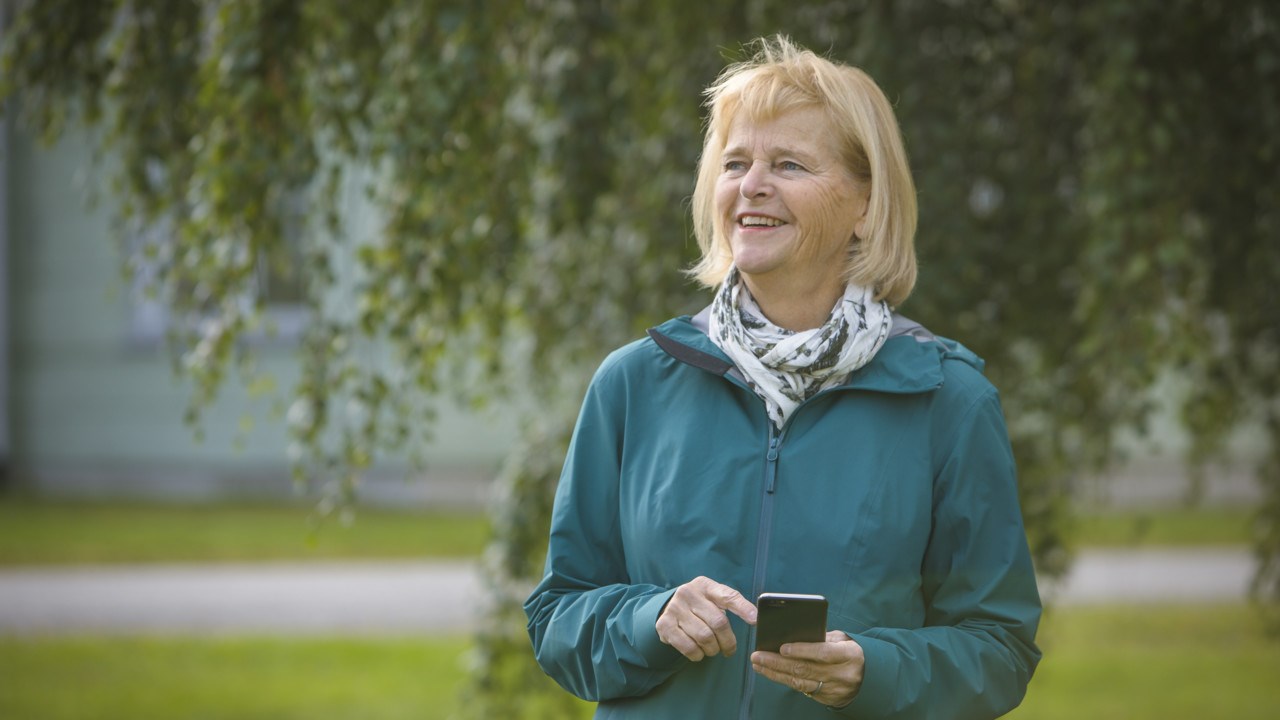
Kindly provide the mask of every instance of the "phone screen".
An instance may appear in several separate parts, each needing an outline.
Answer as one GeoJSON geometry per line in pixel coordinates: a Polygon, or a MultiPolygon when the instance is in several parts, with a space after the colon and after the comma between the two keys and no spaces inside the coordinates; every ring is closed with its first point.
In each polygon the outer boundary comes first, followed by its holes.
{"type": "Polygon", "coordinates": [[[764,593],[758,597],[757,608],[756,649],[778,653],[781,645],[792,642],[821,642],[825,639],[826,629],[827,600],[822,595],[810,595],[775,593],[764,593]]]}

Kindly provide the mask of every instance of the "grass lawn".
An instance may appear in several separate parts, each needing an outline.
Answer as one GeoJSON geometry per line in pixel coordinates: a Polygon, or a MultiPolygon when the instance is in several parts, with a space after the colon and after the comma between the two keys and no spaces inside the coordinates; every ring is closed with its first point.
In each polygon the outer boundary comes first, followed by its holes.
{"type": "MultiPolygon", "coordinates": [[[[0,717],[30,720],[66,720],[90,717],[168,720],[172,718],[325,719],[447,718],[457,705],[457,691],[464,679],[464,639],[279,639],[85,638],[0,638],[0,717]]],[[[1065,608],[1052,612],[1040,634],[1046,654],[1023,706],[1007,717],[1017,720],[1167,720],[1171,718],[1231,718],[1235,720],[1271,720],[1280,706],[1276,669],[1280,667],[1280,641],[1264,639],[1257,618],[1243,605],[1065,608]]]]}
{"type": "MultiPolygon", "coordinates": [[[[350,527],[331,519],[313,529],[310,508],[279,505],[171,505],[146,503],[47,501],[0,497],[0,565],[227,561],[383,558],[474,557],[481,552],[488,534],[488,522],[481,514],[359,509],[350,527]]],[[[1075,523],[1073,541],[1081,547],[1200,545],[1242,545],[1249,542],[1250,510],[1237,508],[1114,512],[1081,516],[1075,523]]]]}
{"type": "Polygon", "coordinates": [[[1253,510],[1237,507],[1214,507],[1210,508],[1165,508],[1150,510],[1107,511],[1080,515],[1075,521],[1073,540],[1083,547],[1196,546],[1217,545],[1245,545],[1251,541],[1250,531],[1253,520],[1253,510]]]}
{"type": "Polygon", "coordinates": [[[1179,718],[1226,718],[1246,720],[1275,718],[1280,710],[1280,638],[1266,638],[1257,615],[1245,605],[1145,607],[1062,608],[1052,611],[1038,639],[1046,656],[1032,681],[1025,704],[1006,717],[1016,720],[1137,720],[1179,718]]]}
{"type": "Polygon", "coordinates": [[[488,522],[480,513],[456,514],[359,509],[348,527],[331,518],[315,527],[310,508],[284,505],[176,505],[25,500],[0,497],[0,565],[229,561],[439,557],[446,558],[475,557],[482,551],[488,535],[488,522]]]}
{"type": "Polygon", "coordinates": [[[180,719],[294,720],[345,719],[376,720],[446,718],[455,710],[466,644],[459,639],[425,641],[418,639],[263,639],[109,638],[0,639],[0,717],[29,720],[70,720],[83,718],[180,719]]]}

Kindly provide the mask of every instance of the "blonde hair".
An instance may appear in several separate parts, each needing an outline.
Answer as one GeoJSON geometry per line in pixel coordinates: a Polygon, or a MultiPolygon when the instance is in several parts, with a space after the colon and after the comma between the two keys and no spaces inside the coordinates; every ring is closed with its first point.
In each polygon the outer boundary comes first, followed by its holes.
{"type": "Polygon", "coordinates": [[[897,121],[883,92],[867,74],[854,67],[832,63],[780,36],[755,41],[759,51],[749,60],[729,66],[705,92],[709,114],[692,203],[693,222],[702,257],[688,272],[705,286],[713,287],[721,283],[732,265],[732,254],[726,236],[717,228],[714,195],[720,160],[734,119],[740,111],[752,122],[764,122],[796,109],[817,108],[823,111],[837,137],[846,167],[870,190],[863,236],[851,246],[845,280],[875,290],[876,297],[896,306],[907,298],[915,284],[917,272],[914,243],[917,220],[916,193],[897,121]]]}

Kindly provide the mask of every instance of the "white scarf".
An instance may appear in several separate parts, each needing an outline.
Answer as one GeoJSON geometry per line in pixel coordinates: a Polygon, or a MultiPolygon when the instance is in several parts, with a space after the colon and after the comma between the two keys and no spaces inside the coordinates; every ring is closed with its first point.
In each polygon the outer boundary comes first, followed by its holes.
{"type": "Polygon", "coordinates": [[[873,290],[849,284],[825,323],[818,328],[797,332],[778,327],[766,318],[742,282],[736,267],[731,269],[714,300],[709,320],[709,334],[712,341],[726,353],[745,377],[752,390],[764,400],[770,419],[779,430],[800,404],[822,390],[840,384],[852,372],[866,365],[885,343],[891,327],[892,313],[886,302],[874,300],[873,290]]]}

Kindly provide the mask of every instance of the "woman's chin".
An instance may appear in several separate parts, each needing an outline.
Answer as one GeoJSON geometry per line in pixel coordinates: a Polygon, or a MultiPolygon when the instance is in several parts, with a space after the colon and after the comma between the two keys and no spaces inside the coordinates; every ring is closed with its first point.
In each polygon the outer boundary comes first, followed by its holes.
{"type": "Polygon", "coordinates": [[[766,274],[780,267],[786,263],[785,249],[776,245],[771,246],[739,247],[734,256],[734,263],[741,274],[757,276],[766,274]]]}

